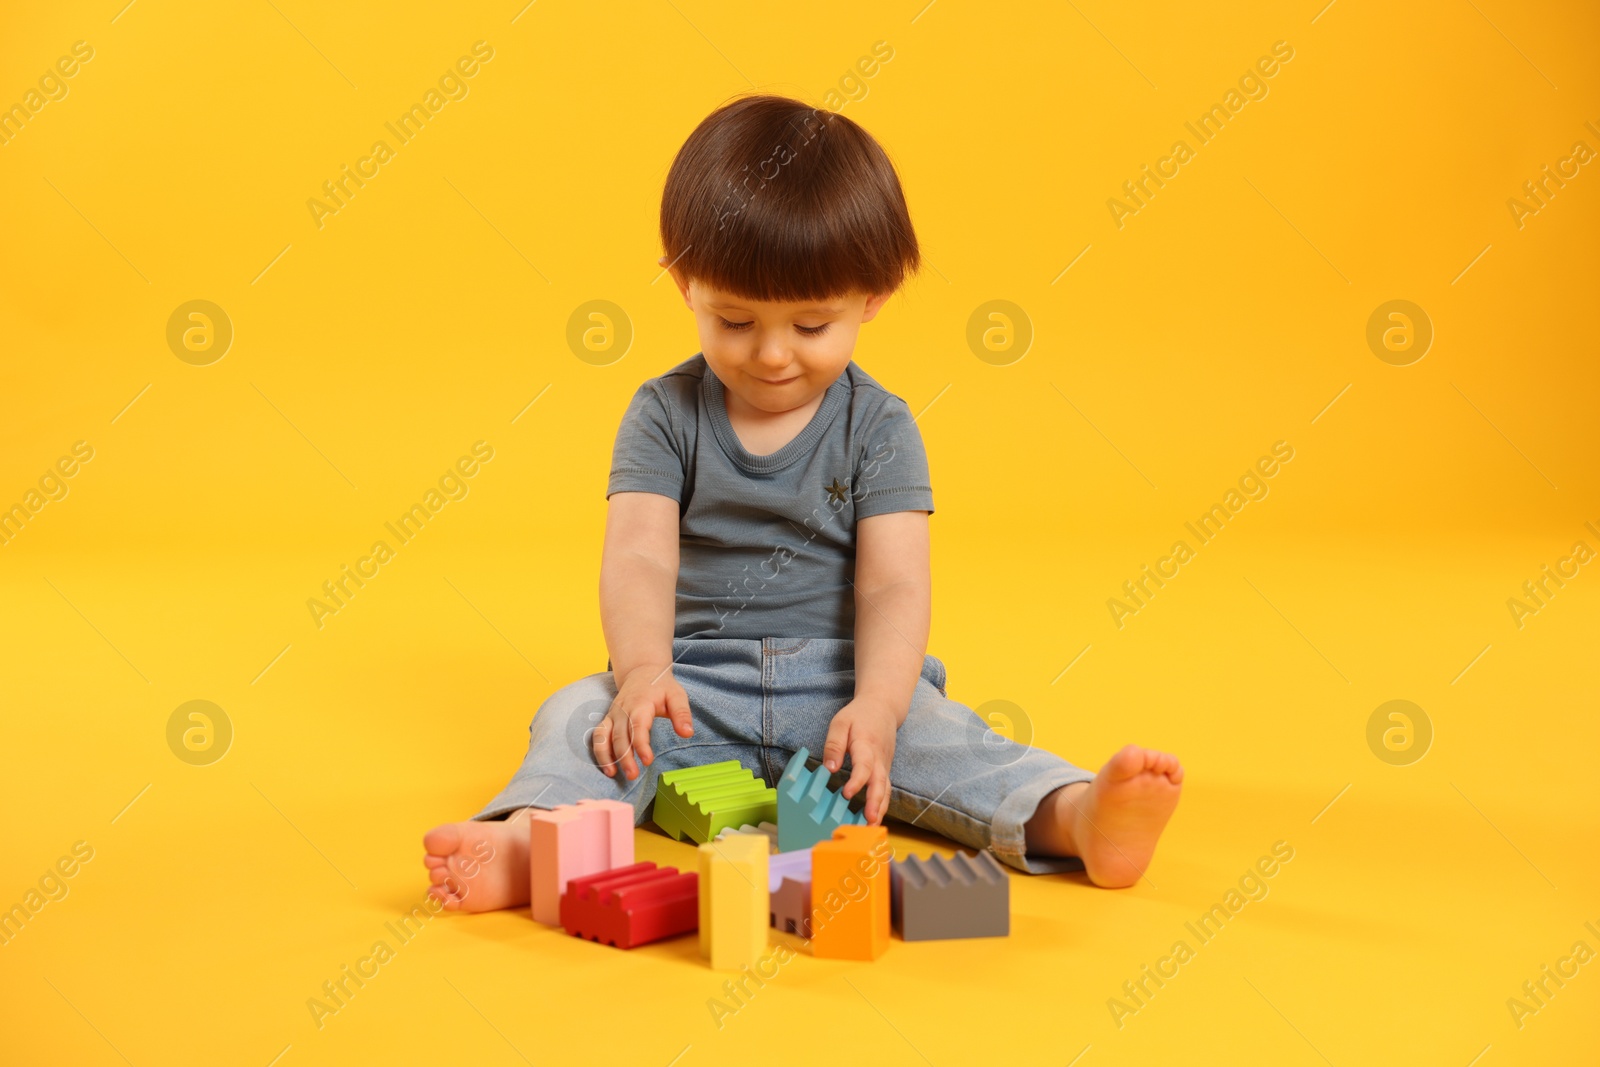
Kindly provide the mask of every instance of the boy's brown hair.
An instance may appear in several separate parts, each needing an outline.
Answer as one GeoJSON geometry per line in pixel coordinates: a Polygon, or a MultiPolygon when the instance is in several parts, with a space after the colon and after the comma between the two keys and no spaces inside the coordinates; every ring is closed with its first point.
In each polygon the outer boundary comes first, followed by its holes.
{"type": "Polygon", "coordinates": [[[666,261],[686,276],[748,299],[774,301],[824,300],[854,292],[893,293],[920,264],[920,253],[896,171],[879,143],[852,120],[783,96],[757,95],[738,98],[708,115],[681,146],[667,175],[659,220],[666,261]]]}

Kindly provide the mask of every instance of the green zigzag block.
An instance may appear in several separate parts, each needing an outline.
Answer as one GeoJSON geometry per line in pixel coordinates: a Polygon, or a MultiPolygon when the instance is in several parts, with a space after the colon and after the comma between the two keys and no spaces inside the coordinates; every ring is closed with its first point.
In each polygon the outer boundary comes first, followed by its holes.
{"type": "Polygon", "coordinates": [[[659,828],[677,840],[689,839],[698,844],[710,843],[724,828],[777,821],[777,792],[758,779],[736,759],[718,763],[670,771],[661,776],[654,803],[653,819],[659,828]]]}

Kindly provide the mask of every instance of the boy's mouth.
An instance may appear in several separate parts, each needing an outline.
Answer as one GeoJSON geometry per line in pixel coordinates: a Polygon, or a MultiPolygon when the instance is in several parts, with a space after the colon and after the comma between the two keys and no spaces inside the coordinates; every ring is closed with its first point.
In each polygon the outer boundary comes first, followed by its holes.
{"type": "Polygon", "coordinates": [[[798,379],[798,375],[780,379],[769,379],[757,378],[764,383],[776,386],[790,383],[798,379]]]}

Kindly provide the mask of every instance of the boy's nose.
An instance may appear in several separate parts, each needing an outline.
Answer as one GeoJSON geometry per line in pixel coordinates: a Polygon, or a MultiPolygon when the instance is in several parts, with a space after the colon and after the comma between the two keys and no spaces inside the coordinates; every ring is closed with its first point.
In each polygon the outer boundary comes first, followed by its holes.
{"type": "Polygon", "coordinates": [[[785,344],[776,341],[763,339],[756,356],[756,363],[767,377],[780,377],[782,372],[792,364],[792,358],[785,344]]]}

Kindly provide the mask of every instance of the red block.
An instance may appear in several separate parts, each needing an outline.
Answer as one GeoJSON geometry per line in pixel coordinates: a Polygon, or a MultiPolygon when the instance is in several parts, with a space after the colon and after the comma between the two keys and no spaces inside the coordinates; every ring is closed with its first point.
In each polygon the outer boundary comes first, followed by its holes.
{"type": "Polygon", "coordinates": [[[694,931],[698,928],[698,874],[680,872],[674,867],[659,868],[652,862],[642,862],[570,880],[560,899],[560,923],[571,934],[626,949],[668,937],[694,931]]]}

